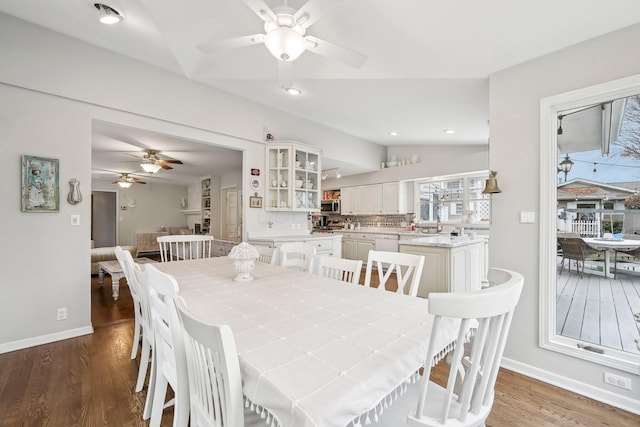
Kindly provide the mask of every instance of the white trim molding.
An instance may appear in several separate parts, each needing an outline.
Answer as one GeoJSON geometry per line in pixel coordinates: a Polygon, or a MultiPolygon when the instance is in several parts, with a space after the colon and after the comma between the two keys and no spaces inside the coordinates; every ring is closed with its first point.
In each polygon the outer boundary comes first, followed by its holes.
{"type": "Polygon", "coordinates": [[[79,337],[84,335],[93,334],[94,330],[90,324],[89,326],[63,331],[51,334],[34,337],[16,341],[4,343],[0,344],[0,354],[1,354],[24,349],[40,345],[47,344],[71,338],[79,337]]]}
{"type": "Polygon", "coordinates": [[[640,400],[631,398],[618,394],[610,392],[601,388],[577,381],[568,377],[562,376],[509,358],[503,357],[501,367],[555,386],[609,405],[632,413],[640,415],[640,400]]]}

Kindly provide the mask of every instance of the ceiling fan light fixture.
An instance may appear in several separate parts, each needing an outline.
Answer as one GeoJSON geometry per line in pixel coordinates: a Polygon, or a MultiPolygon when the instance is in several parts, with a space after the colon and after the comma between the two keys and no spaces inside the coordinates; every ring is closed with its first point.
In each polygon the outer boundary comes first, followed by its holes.
{"type": "Polygon", "coordinates": [[[132,184],[133,183],[123,179],[119,179],[117,183],[122,188],[127,188],[131,187],[132,184]]]}
{"type": "Polygon", "coordinates": [[[104,24],[111,25],[118,23],[124,19],[124,16],[114,8],[104,4],[98,3],[94,3],[94,7],[99,10],[99,19],[98,17],[99,22],[104,24]]]}
{"type": "Polygon", "coordinates": [[[264,41],[266,47],[273,56],[279,60],[286,62],[294,61],[296,59],[304,52],[306,48],[304,39],[301,33],[292,28],[284,26],[271,29],[266,35],[264,41]]]}
{"type": "Polygon", "coordinates": [[[154,163],[145,162],[140,165],[145,172],[150,173],[154,173],[158,172],[161,168],[161,166],[155,163],[154,163]]]}

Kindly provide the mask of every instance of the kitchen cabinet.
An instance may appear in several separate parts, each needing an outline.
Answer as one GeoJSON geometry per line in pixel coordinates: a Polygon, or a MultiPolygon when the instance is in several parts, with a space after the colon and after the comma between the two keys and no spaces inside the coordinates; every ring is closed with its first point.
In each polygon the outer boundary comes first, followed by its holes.
{"type": "Polygon", "coordinates": [[[407,182],[393,182],[341,188],[342,215],[403,214],[407,213],[407,182]]]}
{"type": "MultiPolygon", "coordinates": [[[[254,237],[248,240],[248,244],[268,246],[273,248],[280,247],[283,243],[290,242],[303,242],[313,245],[316,249],[316,259],[321,256],[332,256],[342,258],[342,235],[338,234],[322,234],[318,236],[306,235],[284,236],[254,237]]],[[[317,273],[317,263],[314,259],[314,273],[317,273]]]]}
{"type": "MultiPolygon", "coordinates": [[[[475,239],[465,242],[459,242],[449,245],[437,243],[431,246],[429,243],[415,244],[407,240],[399,240],[399,252],[426,256],[417,296],[426,297],[432,292],[455,292],[475,290],[480,289],[484,273],[484,264],[483,260],[484,242],[480,239],[475,239]]],[[[438,236],[433,239],[444,240],[443,236],[438,236]]],[[[415,240],[427,240],[425,238],[415,240]]]]}
{"type": "Polygon", "coordinates": [[[406,182],[390,182],[382,184],[382,214],[405,214],[409,211],[407,209],[408,191],[406,182]]]}
{"type": "Polygon", "coordinates": [[[321,168],[320,157],[321,151],[316,148],[297,143],[279,143],[277,144],[268,144],[266,151],[267,173],[265,209],[271,211],[292,211],[319,212],[322,192],[320,174],[321,168]]]}
{"type": "Polygon", "coordinates": [[[217,239],[212,240],[212,249],[211,247],[212,256],[216,257],[221,256],[227,256],[235,245],[239,244],[239,242],[235,242],[217,239]]]}
{"type": "Polygon", "coordinates": [[[356,233],[342,233],[342,257],[348,259],[356,259],[356,233]]]}
{"type": "Polygon", "coordinates": [[[366,264],[368,257],[369,250],[375,250],[375,234],[371,233],[353,233],[356,234],[355,247],[355,255],[354,259],[361,260],[366,264]]]}
{"type": "Polygon", "coordinates": [[[341,197],[341,215],[354,215],[360,212],[362,201],[362,189],[361,185],[356,187],[348,187],[340,189],[341,197]]]}
{"type": "Polygon", "coordinates": [[[382,197],[382,184],[371,184],[362,186],[362,202],[360,206],[356,211],[357,213],[366,214],[378,214],[382,213],[382,206],[383,202],[382,197]]]}

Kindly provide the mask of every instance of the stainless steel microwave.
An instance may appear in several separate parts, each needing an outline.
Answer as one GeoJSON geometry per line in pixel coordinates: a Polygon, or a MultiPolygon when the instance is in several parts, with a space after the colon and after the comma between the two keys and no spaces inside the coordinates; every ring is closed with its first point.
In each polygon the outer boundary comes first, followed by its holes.
{"type": "Polygon", "coordinates": [[[323,213],[327,213],[340,214],[340,200],[323,200],[321,203],[321,210],[323,213]]]}

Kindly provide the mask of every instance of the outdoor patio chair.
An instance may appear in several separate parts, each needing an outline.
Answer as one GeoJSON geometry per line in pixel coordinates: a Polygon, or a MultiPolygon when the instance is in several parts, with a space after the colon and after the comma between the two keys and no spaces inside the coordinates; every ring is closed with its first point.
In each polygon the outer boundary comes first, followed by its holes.
{"type": "Polygon", "coordinates": [[[592,256],[602,254],[604,258],[604,251],[592,248],[579,237],[563,237],[559,234],[557,239],[562,253],[562,257],[560,269],[560,273],[563,272],[565,260],[568,260],[568,269],[571,273],[571,260],[576,261],[576,271],[580,273],[580,278],[583,278],[585,261],[592,256]]]}

